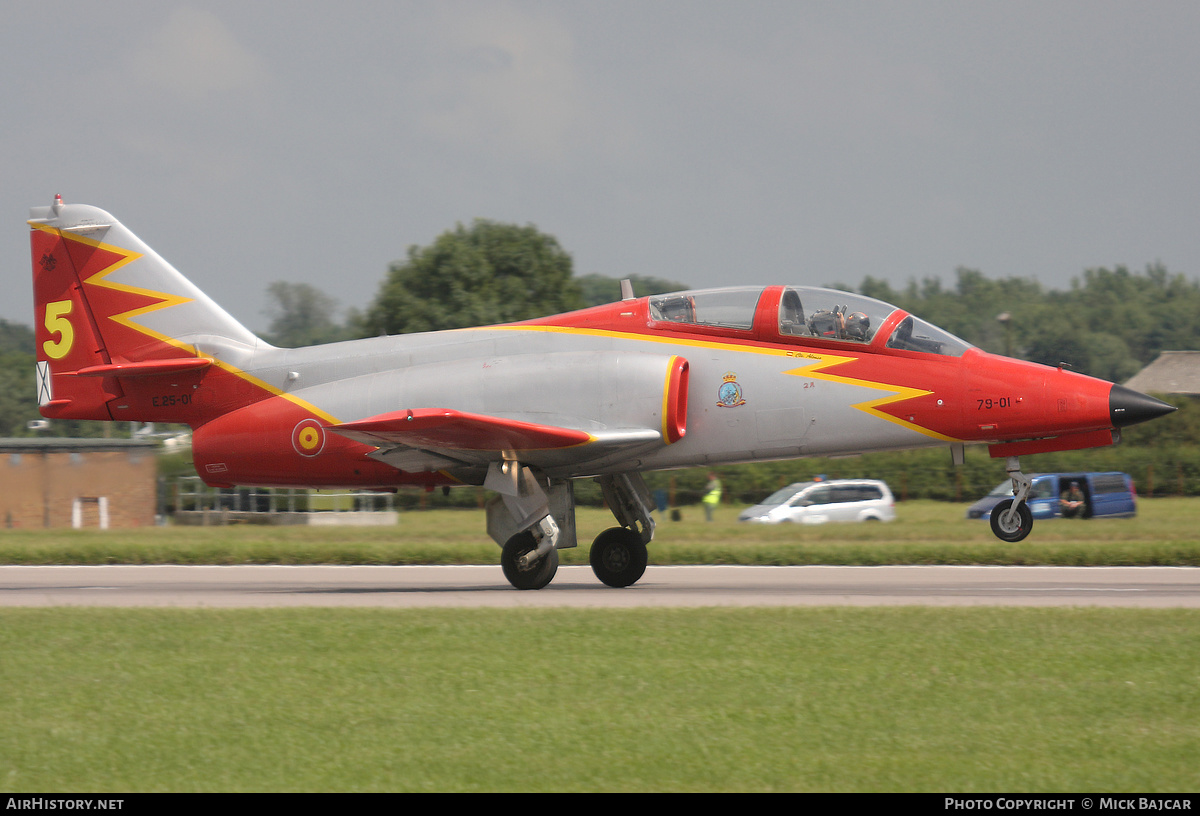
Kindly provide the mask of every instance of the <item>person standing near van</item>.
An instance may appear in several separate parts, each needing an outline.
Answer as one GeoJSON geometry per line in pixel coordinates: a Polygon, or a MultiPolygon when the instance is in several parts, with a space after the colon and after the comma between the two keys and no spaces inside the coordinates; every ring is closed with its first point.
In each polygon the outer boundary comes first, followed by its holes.
{"type": "Polygon", "coordinates": [[[705,489],[705,494],[702,499],[703,504],[705,509],[706,519],[710,523],[713,519],[713,510],[720,501],[722,492],[722,485],[716,473],[710,471],[708,475],[709,479],[705,489]]]}
{"type": "Polygon", "coordinates": [[[1085,502],[1085,497],[1077,481],[1072,481],[1067,490],[1063,491],[1060,497],[1060,505],[1063,518],[1081,517],[1083,513],[1085,502]]]}

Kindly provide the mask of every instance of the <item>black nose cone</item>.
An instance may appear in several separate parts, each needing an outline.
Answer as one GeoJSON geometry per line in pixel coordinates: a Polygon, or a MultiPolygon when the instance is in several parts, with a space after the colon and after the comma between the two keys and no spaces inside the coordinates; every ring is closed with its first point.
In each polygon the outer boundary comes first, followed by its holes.
{"type": "Polygon", "coordinates": [[[1174,406],[1142,393],[1120,385],[1113,385],[1110,394],[1110,418],[1114,427],[1124,427],[1153,419],[1176,410],[1174,406]]]}

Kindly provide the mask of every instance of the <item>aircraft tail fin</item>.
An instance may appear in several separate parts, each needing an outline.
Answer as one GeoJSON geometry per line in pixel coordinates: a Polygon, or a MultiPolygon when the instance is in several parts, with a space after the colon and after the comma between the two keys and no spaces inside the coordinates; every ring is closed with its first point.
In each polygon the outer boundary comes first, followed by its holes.
{"type": "MultiPolygon", "coordinates": [[[[59,196],[51,206],[31,209],[30,216],[39,405],[42,415],[52,418],[155,421],[150,401],[143,407],[130,385],[152,380],[156,387],[183,388],[187,377],[197,378],[217,357],[241,365],[263,343],[108,213],[92,206],[63,204],[59,196]]],[[[165,418],[161,421],[188,421],[184,418],[165,418]]]]}

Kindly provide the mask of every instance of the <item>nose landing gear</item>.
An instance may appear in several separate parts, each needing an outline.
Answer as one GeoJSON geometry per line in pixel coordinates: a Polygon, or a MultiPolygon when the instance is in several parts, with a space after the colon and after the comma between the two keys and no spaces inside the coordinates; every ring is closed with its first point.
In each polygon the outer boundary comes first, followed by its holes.
{"type": "Polygon", "coordinates": [[[1023,540],[1031,531],[1033,523],[1032,511],[1028,507],[1027,500],[1032,487],[1032,480],[1021,472],[1018,457],[1006,457],[1006,470],[1009,474],[1013,484],[1013,498],[1003,500],[992,509],[990,520],[992,531],[1001,540],[1015,542],[1023,540]]]}

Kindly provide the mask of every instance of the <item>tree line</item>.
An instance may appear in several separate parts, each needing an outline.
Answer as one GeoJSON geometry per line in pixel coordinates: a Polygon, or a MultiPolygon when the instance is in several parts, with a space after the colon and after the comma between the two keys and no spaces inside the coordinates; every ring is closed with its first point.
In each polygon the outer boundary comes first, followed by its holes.
{"type": "Polygon", "coordinates": [[[1123,382],[1166,350],[1200,349],[1200,322],[1190,317],[1200,313],[1200,284],[1155,262],[1139,272],[1124,267],[1088,269],[1072,280],[1068,290],[1047,290],[1036,279],[1013,277],[992,281],[976,270],[959,268],[952,288],[936,277],[911,282],[902,290],[893,289],[887,282],[868,276],[856,291],[899,306],[988,351],[1051,365],[1065,363],[1075,371],[1115,382],[1123,382]]]}

